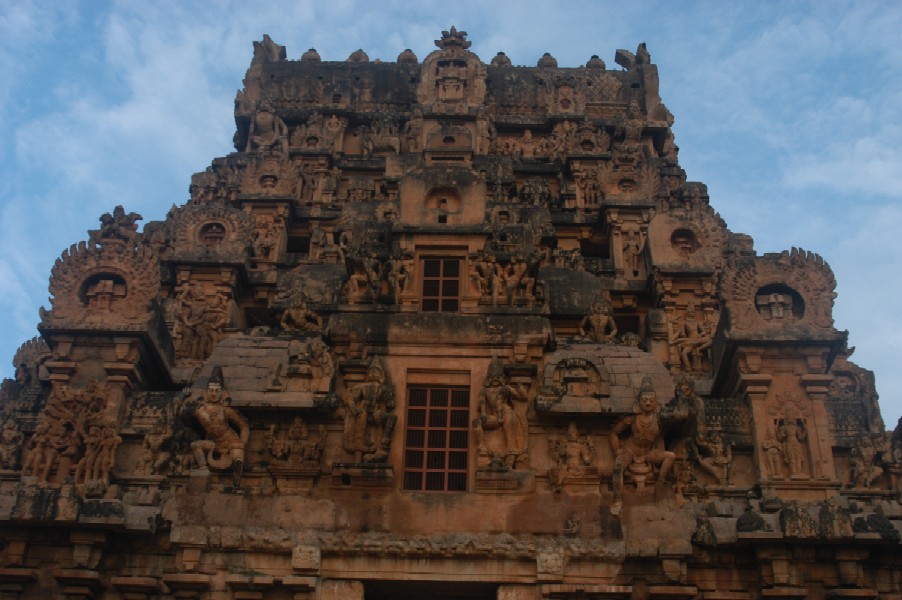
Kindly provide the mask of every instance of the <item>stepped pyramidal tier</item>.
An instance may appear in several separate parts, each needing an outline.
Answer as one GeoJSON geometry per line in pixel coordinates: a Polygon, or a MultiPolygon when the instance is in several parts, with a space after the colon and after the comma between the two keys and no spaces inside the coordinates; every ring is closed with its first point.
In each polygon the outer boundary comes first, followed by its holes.
{"type": "Polygon", "coordinates": [[[24,343],[13,358],[17,378],[3,382],[0,421],[0,597],[7,599],[388,599],[902,598],[902,428],[885,431],[872,373],[851,363],[847,335],[833,326],[834,276],[821,256],[801,249],[758,255],[749,236],[731,231],[711,206],[705,185],[686,180],[648,50],[616,50],[611,69],[596,55],[579,67],[562,67],[547,53],[532,67],[516,66],[501,52],[487,63],[470,51],[466,32],[450,28],[423,59],[404,49],[395,62],[370,61],[361,49],[344,61],[323,61],[313,48],[293,59],[267,35],[254,44],[253,58],[235,102],[235,150],[191,178],[189,201],[139,229],[140,215],[118,206],[100,217],[99,227],[63,251],[49,273],[50,305],[40,311],[39,337],[24,343]]]}

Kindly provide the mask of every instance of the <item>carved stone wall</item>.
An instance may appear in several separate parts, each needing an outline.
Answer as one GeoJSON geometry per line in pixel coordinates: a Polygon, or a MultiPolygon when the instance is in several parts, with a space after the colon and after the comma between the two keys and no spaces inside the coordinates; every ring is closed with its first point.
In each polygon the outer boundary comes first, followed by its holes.
{"type": "Polygon", "coordinates": [[[254,43],[253,59],[235,103],[235,151],[191,178],[190,201],[138,230],[141,216],[119,207],[100,217],[100,227],[64,252],[50,272],[51,307],[41,312],[40,337],[24,343],[15,356],[16,377],[0,386],[0,595],[4,598],[518,598],[901,598],[902,426],[885,431],[872,373],[856,365],[832,318],[835,280],[822,257],[799,249],[757,256],[750,237],[731,232],[713,208],[705,185],[685,179],[658,86],[658,74],[645,45],[615,53],[616,70],[595,55],[582,67],[563,67],[548,53],[533,67],[514,67],[502,52],[487,64],[471,52],[467,33],[451,27],[422,62],[408,49],[394,62],[371,61],[361,49],[342,62],[325,61],[311,48],[295,60],[268,36],[254,43]]]}

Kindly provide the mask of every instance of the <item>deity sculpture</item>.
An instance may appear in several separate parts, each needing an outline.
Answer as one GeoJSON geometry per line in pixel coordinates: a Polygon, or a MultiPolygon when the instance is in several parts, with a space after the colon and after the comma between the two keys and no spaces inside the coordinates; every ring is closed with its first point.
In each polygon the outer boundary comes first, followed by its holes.
{"type": "Polygon", "coordinates": [[[142,452],[136,464],[135,471],[144,474],[157,475],[169,461],[172,453],[166,450],[166,444],[172,439],[172,433],[165,424],[160,423],[156,425],[149,431],[145,435],[142,446],[142,452]]]}
{"type": "Polygon", "coordinates": [[[224,381],[221,367],[217,366],[212,370],[201,405],[194,410],[194,416],[204,430],[206,439],[191,442],[191,449],[199,469],[206,470],[210,467],[222,470],[232,468],[234,487],[238,487],[243,470],[246,446],[250,432],[247,421],[239,412],[227,405],[230,399],[229,394],[223,389],[224,381]]]}
{"type": "Polygon", "coordinates": [[[379,357],[373,359],[368,369],[365,381],[355,385],[346,391],[343,398],[345,413],[343,444],[344,449],[353,455],[355,463],[379,463],[387,461],[392,435],[398,416],[393,413],[395,402],[395,395],[391,386],[386,383],[386,375],[379,357]]]}
{"type": "Polygon", "coordinates": [[[325,447],[326,432],[323,425],[319,425],[318,436],[315,440],[310,438],[308,427],[301,417],[296,416],[289,426],[283,437],[277,438],[274,425],[267,436],[268,442],[267,447],[275,459],[290,465],[300,465],[318,467],[321,461],[325,447]]]}
{"type": "Polygon", "coordinates": [[[301,301],[296,305],[285,309],[282,314],[280,320],[280,327],[285,331],[318,331],[322,330],[323,324],[323,320],[321,316],[314,311],[310,310],[306,301],[301,301]]]}
{"type": "Polygon", "coordinates": [[[181,339],[178,349],[179,356],[190,359],[204,359],[211,353],[220,333],[228,320],[227,310],[224,299],[217,294],[211,303],[200,285],[188,282],[178,296],[180,308],[178,315],[178,329],[181,339]]]}
{"type": "Polygon", "coordinates": [[[549,451],[553,460],[557,463],[557,467],[549,470],[549,480],[553,489],[559,491],[564,481],[569,477],[576,477],[583,476],[594,461],[594,445],[588,435],[581,441],[576,423],[570,421],[567,432],[567,438],[563,440],[554,438],[550,439],[549,451]]]}
{"type": "Polygon", "coordinates": [[[513,469],[524,463],[528,457],[527,450],[527,426],[525,417],[516,410],[513,404],[514,400],[525,401],[527,391],[524,386],[517,385],[513,386],[507,384],[502,364],[499,360],[492,360],[478,398],[478,417],[473,421],[474,435],[477,446],[477,467],[487,467],[513,469]]]}
{"type": "Polygon", "coordinates": [[[634,231],[628,233],[624,241],[623,249],[624,265],[628,276],[636,277],[640,275],[641,257],[644,247],[639,233],[634,231]]]}
{"type": "Polygon", "coordinates": [[[669,472],[676,457],[674,453],[663,449],[663,442],[660,415],[660,407],[651,379],[646,376],[642,381],[638,395],[635,415],[622,417],[614,426],[609,435],[609,441],[612,449],[616,455],[613,477],[613,485],[615,501],[611,508],[611,514],[618,515],[622,508],[622,491],[625,474],[630,474],[638,486],[654,476],[653,469],[655,464],[661,465],[657,480],[663,480],[669,472]],[[629,429],[629,437],[624,441],[619,437],[629,429]]]}
{"type": "Polygon", "coordinates": [[[729,482],[732,459],[732,445],[727,443],[723,440],[723,436],[719,433],[715,431],[708,440],[700,436],[697,440],[698,447],[709,452],[710,456],[700,456],[698,460],[701,468],[713,476],[719,485],[729,482]]]}
{"type": "Polygon", "coordinates": [[[672,343],[679,355],[681,367],[684,372],[698,371],[703,358],[713,343],[713,333],[711,325],[697,321],[694,302],[690,301],[687,306],[685,315],[682,322],[678,324],[678,328],[672,343]]]}
{"type": "Polygon", "coordinates": [[[604,296],[598,296],[593,303],[590,313],[584,317],[579,326],[579,332],[581,336],[592,341],[600,343],[611,343],[616,339],[617,333],[617,327],[612,315],[612,308],[610,303],[604,296]]]}
{"type": "Polygon", "coordinates": [[[272,108],[267,102],[263,102],[257,110],[251,123],[248,138],[247,151],[278,149],[287,154],[288,148],[288,131],[284,121],[273,113],[272,108]]]}
{"type": "Polygon", "coordinates": [[[783,479],[783,447],[777,439],[776,435],[772,426],[768,426],[762,446],[764,452],[765,468],[761,470],[766,472],[770,479],[779,480],[783,479]]]}
{"type": "Polygon", "coordinates": [[[778,424],[777,435],[777,440],[782,443],[784,459],[790,470],[790,479],[807,479],[808,475],[805,471],[806,449],[805,444],[808,434],[807,427],[803,419],[797,418],[785,418],[778,424]]]}
{"type": "Polygon", "coordinates": [[[870,435],[866,434],[861,436],[856,447],[852,448],[852,454],[851,485],[855,487],[870,488],[873,481],[883,473],[883,468],[875,464],[878,454],[873,440],[870,435]]]}
{"type": "Polygon", "coordinates": [[[19,462],[21,450],[24,440],[24,436],[15,424],[14,419],[7,419],[0,430],[0,469],[9,470],[16,468],[19,462]]]}

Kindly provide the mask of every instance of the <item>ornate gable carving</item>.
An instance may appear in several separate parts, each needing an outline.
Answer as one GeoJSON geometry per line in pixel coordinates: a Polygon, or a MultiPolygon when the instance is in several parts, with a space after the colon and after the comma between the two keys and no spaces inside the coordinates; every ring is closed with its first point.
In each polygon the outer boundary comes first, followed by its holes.
{"type": "Polygon", "coordinates": [[[819,255],[796,248],[779,254],[773,253],[759,257],[734,259],[727,267],[721,279],[721,294],[724,298],[730,315],[730,329],[734,331],[760,331],[769,333],[796,330],[801,328],[830,333],[834,332],[832,312],[836,281],[829,266],[819,255]]]}
{"type": "Polygon", "coordinates": [[[151,314],[152,304],[157,297],[159,289],[159,264],[154,251],[144,247],[131,248],[122,244],[106,244],[101,247],[82,242],[73,245],[61,255],[52,268],[49,289],[52,310],[41,309],[42,329],[68,327],[114,329],[121,327],[146,323],[151,314]]]}
{"type": "Polygon", "coordinates": [[[254,217],[240,210],[220,205],[209,205],[205,206],[188,206],[171,211],[167,219],[172,235],[173,241],[170,259],[186,261],[194,260],[207,261],[215,260],[230,263],[242,263],[246,261],[248,249],[252,245],[255,226],[254,217]]]}

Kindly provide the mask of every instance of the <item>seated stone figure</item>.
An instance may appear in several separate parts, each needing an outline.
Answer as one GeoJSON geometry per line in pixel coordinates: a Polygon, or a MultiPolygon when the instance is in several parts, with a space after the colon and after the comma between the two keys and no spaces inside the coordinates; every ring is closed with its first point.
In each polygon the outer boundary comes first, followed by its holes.
{"type": "Polygon", "coordinates": [[[611,508],[612,515],[618,515],[622,508],[622,491],[625,472],[629,472],[637,485],[643,484],[654,477],[654,465],[660,465],[660,470],[657,476],[657,480],[663,480],[669,472],[675,458],[675,453],[663,449],[663,444],[659,404],[651,379],[646,376],[643,380],[638,394],[635,415],[622,417],[612,429],[609,437],[610,445],[616,456],[613,477],[613,484],[615,501],[611,508]],[[620,436],[629,430],[629,437],[622,441],[620,436]]]}
{"type": "Polygon", "coordinates": [[[234,486],[238,487],[243,470],[245,449],[249,436],[250,430],[247,422],[241,414],[226,405],[229,398],[228,393],[223,390],[223,376],[221,366],[213,368],[203,399],[203,403],[194,412],[194,416],[205,432],[206,438],[191,443],[191,449],[199,468],[232,469],[234,486]]]}

